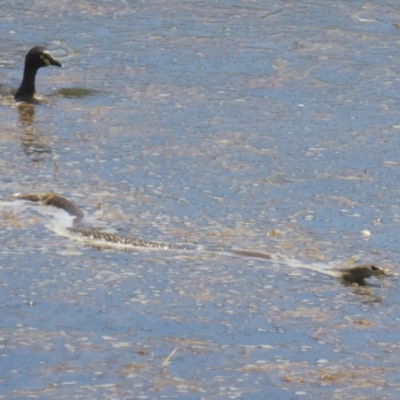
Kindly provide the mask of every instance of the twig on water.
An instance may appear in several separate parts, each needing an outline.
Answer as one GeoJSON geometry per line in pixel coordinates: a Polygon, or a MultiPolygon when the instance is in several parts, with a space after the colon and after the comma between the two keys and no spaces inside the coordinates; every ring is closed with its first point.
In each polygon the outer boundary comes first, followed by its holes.
{"type": "Polygon", "coordinates": [[[167,358],[163,361],[162,366],[163,367],[165,367],[166,366],[168,362],[172,357],[178,349],[180,347],[176,347],[167,358]]]}

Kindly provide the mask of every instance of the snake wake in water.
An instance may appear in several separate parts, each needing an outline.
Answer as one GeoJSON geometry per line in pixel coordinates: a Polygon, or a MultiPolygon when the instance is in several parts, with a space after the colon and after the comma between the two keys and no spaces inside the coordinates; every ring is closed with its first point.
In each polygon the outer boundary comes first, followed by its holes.
{"type": "MultiPolygon", "coordinates": [[[[114,234],[93,229],[84,228],[79,226],[84,218],[84,213],[79,207],[64,197],[53,193],[36,193],[26,194],[16,193],[10,198],[33,202],[48,206],[52,206],[66,211],[73,219],[72,226],[66,227],[65,231],[68,237],[79,239],[96,246],[130,249],[147,248],[147,249],[184,250],[193,251],[200,250],[262,259],[273,260],[277,262],[287,263],[284,260],[273,258],[270,254],[256,251],[236,249],[215,248],[193,245],[168,243],[144,240],[139,238],[119,236],[114,234]]],[[[324,271],[303,265],[298,266],[327,274],[341,279],[344,281],[364,286],[366,278],[373,277],[380,278],[387,275],[383,269],[370,264],[365,264],[356,266],[336,269],[331,271],[324,271]]]]}

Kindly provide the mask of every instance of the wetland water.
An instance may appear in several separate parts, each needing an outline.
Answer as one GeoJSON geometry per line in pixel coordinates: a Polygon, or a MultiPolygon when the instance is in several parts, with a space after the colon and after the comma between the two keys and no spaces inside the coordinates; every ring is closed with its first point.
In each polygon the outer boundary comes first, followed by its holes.
{"type": "Polygon", "coordinates": [[[400,343],[397,277],[371,282],[372,288],[345,287],[331,277],[297,266],[301,265],[341,263],[356,255],[363,262],[375,262],[396,275],[400,259],[399,238],[400,52],[399,7],[394,1],[301,1],[163,1],[15,2],[6,0],[0,6],[0,82],[18,88],[25,54],[33,45],[46,45],[65,67],[40,69],[35,87],[47,103],[39,106],[16,106],[10,97],[0,98],[1,249],[0,254],[0,398],[81,399],[106,398],[258,399],[273,398],[387,399],[398,397],[400,343]],[[283,254],[294,262],[283,265],[269,261],[197,252],[127,252],[92,248],[54,234],[46,226],[51,218],[38,210],[5,206],[10,193],[47,191],[63,194],[81,206],[95,226],[112,227],[117,233],[163,241],[232,247],[283,254]]]}

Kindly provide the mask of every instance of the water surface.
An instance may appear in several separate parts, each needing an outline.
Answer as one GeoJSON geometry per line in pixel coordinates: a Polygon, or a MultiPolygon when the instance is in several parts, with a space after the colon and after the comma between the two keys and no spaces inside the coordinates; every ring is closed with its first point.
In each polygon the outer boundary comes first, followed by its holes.
{"type": "Polygon", "coordinates": [[[346,287],[327,275],[295,267],[299,263],[341,263],[355,256],[397,272],[399,253],[399,101],[400,32],[395,25],[400,19],[396,2],[255,1],[118,1],[2,3],[0,80],[17,89],[21,78],[24,54],[34,45],[46,45],[65,67],[40,69],[36,87],[46,103],[40,106],[16,106],[11,98],[0,99],[1,197],[4,202],[11,193],[54,191],[75,200],[98,225],[112,227],[121,234],[165,241],[239,247],[283,255],[294,262],[282,265],[267,261],[198,252],[191,254],[168,252],[122,252],[91,248],[58,236],[45,227],[49,217],[36,210],[5,207],[0,208],[2,230],[0,312],[0,398],[14,399],[33,397],[44,399],[141,398],[227,399],[304,398],[395,398],[399,389],[397,283],[395,276],[366,289],[346,287]]]}

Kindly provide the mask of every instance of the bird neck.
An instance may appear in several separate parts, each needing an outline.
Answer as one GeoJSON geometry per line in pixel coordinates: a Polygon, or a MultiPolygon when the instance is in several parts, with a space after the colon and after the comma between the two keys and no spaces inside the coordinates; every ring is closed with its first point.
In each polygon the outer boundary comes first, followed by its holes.
{"type": "Polygon", "coordinates": [[[30,67],[25,65],[23,77],[22,82],[15,96],[15,99],[21,101],[25,101],[33,99],[36,92],[35,87],[35,80],[38,69],[37,67],[30,67]]]}

